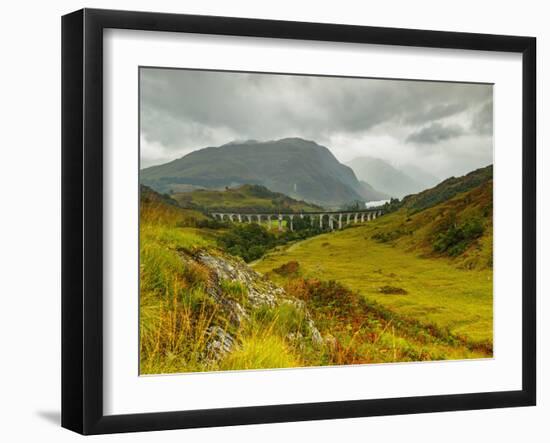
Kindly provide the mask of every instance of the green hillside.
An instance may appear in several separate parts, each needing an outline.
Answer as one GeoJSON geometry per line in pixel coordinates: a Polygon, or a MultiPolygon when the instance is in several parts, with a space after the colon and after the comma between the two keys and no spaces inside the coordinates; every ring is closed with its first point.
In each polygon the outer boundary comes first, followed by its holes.
{"type": "Polygon", "coordinates": [[[428,208],[450,199],[459,194],[472,189],[493,179],[493,165],[489,166],[475,170],[461,177],[452,177],[443,181],[436,186],[414,195],[408,195],[402,201],[400,206],[407,208],[414,212],[428,208]]]}
{"type": "Polygon", "coordinates": [[[291,198],[281,193],[272,192],[263,186],[246,184],[235,188],[227,188],[223,190],[200,189],[189,192],[175,193],[170,196],[183,207],[198,208],[209,211],[229,211],[250,213],[273,212],[279,211],[286,212],[296,212],[319,211],[321,207],[291,198]]]}
{"type": "Polygon", "coordinates": [[[422,257],[446,257],[456,266],[469,269],[483,269],[492,267],[493,243],[493,209],[492,205],[493,185],[491,180],[469,191],[461,193],[448,200],[421,211],[411,211],[405,207],[395,212],[388,214],[379,220],[371,235],[371,239],[381,243],[385,243],[422,257]]]}
{"type": "Polygon", "coordinates": [[[140,225],[171,226],[195,226],[201,221],[207,220],[207,216],[196,210],[189,208],[182,208],[176,200],[165,194],[160,194],[145,185],[140,185],[140,225]]]}

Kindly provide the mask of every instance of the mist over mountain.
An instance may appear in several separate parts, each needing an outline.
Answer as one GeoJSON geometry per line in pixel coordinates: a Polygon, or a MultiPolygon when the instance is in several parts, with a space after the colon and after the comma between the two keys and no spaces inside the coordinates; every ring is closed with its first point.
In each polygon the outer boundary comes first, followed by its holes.
{"type": "Polygon", "coordinates": [[[265,186],[271,191],[283,193],[293,198],[327,206],[338,206],[352,201],[379,200],[381,195],[370,182],[366,185],[359,182],[353,170],[336,159],[329,149],[314,142],[298,138],[287,138],[279,140],[261,142],[253,140],[231,142],[219,147],[209,147],[194,151],[183,157],[165,164],[151,167],[141,170],[140,182],[160,192],[168,192],[174,188],[183,185],[189,185],[213,188],[233,187],[245,184],[255,184],[265,186]]]}
{"type": "Polygon", "coordinates": [[[422,174],[420,169],[410,165],[409,170],[416,177],[414,178],[401,170],[394,167],[385,161],[378,158],[365,156],[356,158],[347,164],[352,168],[359,179],[367,181],[372,186],[379,191],[392,197],[401,198],[406,195],[416,193],[431,186],[440,181],[436,178],[427,174],[422,174]]]}
{"type": "Polygon", "coordinates": [[[362,187],[362,195],[366,201],[380,201],[389,199],[390,195],[387,194],[376,189],[370,184],[363,180],[359,180],[362,187]]]}
{"type": "Polygon", "coordinates": [[[413,164],[407,164],[399,166],[399,170],[400,170],[418,183],[422,185],[424,189],[430,188],[436,185],[442,181],[442,179],[413,164]]]}

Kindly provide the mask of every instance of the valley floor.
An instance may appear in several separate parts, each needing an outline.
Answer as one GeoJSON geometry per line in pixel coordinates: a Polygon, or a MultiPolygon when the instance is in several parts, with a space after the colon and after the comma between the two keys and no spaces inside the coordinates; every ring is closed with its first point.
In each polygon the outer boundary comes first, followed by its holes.
{"type": "Polygon", "coordinates": [[[377,242],[371,239],[375,227],[374,223],[318,236],[279,249],[253,264],[256,270],[267,275],[279,283],[284,284],[285,278],[272,271],[289,262],[297,262],[300,274],[304,279],[333,280],[337,281],[366,299],[375,302],[404,319],[439,328],[458,338],[464,343],[480,350],[486,350],[482,354],[491,355],[493,325],[492,270],[461,270],[444,258],[421,258],[390,244],[377,242]]]}

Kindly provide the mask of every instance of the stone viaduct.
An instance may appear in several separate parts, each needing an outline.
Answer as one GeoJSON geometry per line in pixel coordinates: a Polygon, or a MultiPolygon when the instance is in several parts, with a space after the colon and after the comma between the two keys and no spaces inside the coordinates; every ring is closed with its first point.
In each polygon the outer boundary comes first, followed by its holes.
{"type": "Polygon", "coordinates": [[[347,225],[368,222],[384,214],[380,208],[373,208],[356,211],[337,211],[285,213],[281,212],[265,213],[255,213],[217,212],[209,214],[214,218],[221,221],[228,220],[231,222],[246,222],[250,223],[255,222],[261,224],[264,220],[268,229],[272,229],[272,220],[278,221],[278,230],[282,232],[283,226],[283,221],[287,220],[287,225],[292,232],[294,229],[293,223],[295,218],[300,218],[309,217],[312,227],[316,222],[322,230],[325,225],[331,230],[340,229],[347,225]]]}

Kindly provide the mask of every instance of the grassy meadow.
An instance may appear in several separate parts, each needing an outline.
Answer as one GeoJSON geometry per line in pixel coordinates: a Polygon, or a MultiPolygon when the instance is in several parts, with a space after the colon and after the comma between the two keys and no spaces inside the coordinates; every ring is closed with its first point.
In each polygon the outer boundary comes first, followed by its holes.
{"type": "Polygon", "coordinates": [[[406,319],[412,319],[426,325],[434,325],[464,339],[469,343],[490,343],[492,339],[492,273],[490,269],[471,271],[457,268],[450,261],[437,258],[422,258],[406,252],[396,246],[376,242],[370,238],[376,229],[377,220],[368,226],[347,229],[342,231],[311,238],[269,254],[264,258],[254,263],[254,268],[260,272],[269,274],[275,280],[284,284],[287,279],[271,271],[291,262],[298,263],[299,275],[306,279],[337,281],[367,300],[373,301],[406,319]]]}

